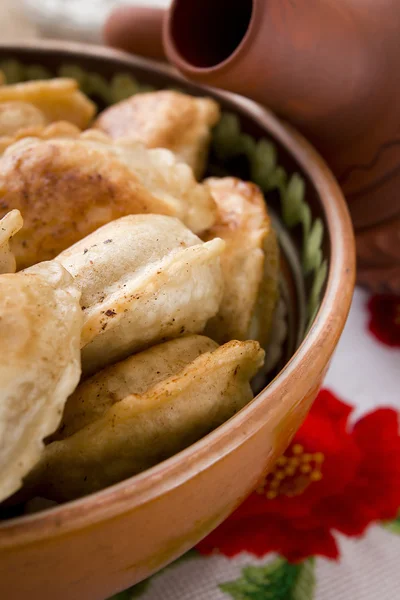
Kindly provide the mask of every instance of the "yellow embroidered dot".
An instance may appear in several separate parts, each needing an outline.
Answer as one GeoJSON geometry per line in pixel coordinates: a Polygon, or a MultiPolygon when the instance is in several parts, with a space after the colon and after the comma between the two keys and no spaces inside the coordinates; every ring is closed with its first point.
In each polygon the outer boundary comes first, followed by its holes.
{"type": "Polygon", "coordinates": [[[302,494],[307,489],[309,485],[322,479],[323,475],[321,469],[325,458],[322,452],[311,453],[307,453],[302,445],[298,444],[294,444],[287,452],[276,461],[274,469],[262,482],[256,490],[258,494],[263,495],[268,499],[274,499],[281,495],[292,497],[302,494]]]}

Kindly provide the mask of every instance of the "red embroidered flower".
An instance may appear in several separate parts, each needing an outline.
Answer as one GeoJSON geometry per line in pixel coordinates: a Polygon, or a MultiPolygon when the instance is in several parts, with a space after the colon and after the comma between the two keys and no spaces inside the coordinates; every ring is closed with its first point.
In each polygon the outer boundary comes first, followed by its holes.
{"type": "Polygon", "coordinates": [[[332,558],[338,558],[338,549],[332,529],[350,536],[360,535],[371,522],[395,518],[400,504],[400,440],[397,413],[390,409],[380,409],[364,417],[350,429],[348,421],[352,408],[339,400],[329,390],[322,390],[310,413],[285,455],[277,461],[274,471],[268,475],[258,490],[252,494],[234,514],[196,547],[201,552],[207,554],[217,550],[230,557],[245,550],[260,557],[275,550],[291,561],[299,561],[311,556],[320,555],[332,558]]]}
{"type": "Polygon", "coordinates": [[[388,294],[378,294],[371,297],[368,303],[368,309],[370,314],[369,329],[381,342],[392,347],[400,347],[400,296],[388,294]]]}

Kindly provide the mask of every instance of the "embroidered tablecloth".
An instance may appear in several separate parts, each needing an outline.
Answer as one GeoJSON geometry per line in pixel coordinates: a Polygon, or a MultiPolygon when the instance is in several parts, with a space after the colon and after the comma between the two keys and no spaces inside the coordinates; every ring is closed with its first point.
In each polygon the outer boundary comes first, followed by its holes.
{"type": "Polygon", "coordinates": [[[357,288],[347,324],[321,391],[307,419],[288,450],[262,485],[231,517],[191,552],[148,580],[114,597],[123,600],[139,597],[143,600],[393,600],[400,597],[400,518],[396,518],[400,504],[400,443],[398,413],[400,409],[400,297],[385,295],[372,296],[357,288]]]}

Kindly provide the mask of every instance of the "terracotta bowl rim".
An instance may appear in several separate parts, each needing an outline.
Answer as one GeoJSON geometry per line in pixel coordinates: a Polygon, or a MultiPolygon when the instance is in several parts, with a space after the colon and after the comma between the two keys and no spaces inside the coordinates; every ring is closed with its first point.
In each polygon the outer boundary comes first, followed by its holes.
{"type": "MultiPolygon", "coordinates": [[[[318,314],[300,347],[276,377],[252,402],[219,428],[185,450],[139,475],[130,478],[94,494],[36,514],[11,519],[0,523],[0,547],[14,546],[57,536],[113,518],[170,492],[187,480],[194,477],[244,443],[261,428],[266,412],[277,410],[282,399],[291,395],[291,389],[296,385],[296,396],[309,394],[316,382],[306,376],[311,365],[318,373],[325,370],[344,326],[351,303],[355,277],[355,256],[353,230],[347,206],[338,184],[324,161],[308,142],[295,130],[278,120],[270,111],[243,97],[213,89],[212,93],[222,100],[233,101],[237,106],[249,112],[266,131],[271,133],[282,146],[293,156],[316,189],[326,218],[331,254],[327,286],[318,314]]],[[[56,51],[62,51],[79,60],[79,54],[94,58],[108,58],[119,60],[126,65],[145,68],[185,84],[186,80],[169,66],[113,49],[82,43],[34,40],[22,43],[0,43],[0,55],[7,50],[38,50],[46,54],[56,51]]],[[[193,85],[206,91],[206,86],[193,85]]]]}

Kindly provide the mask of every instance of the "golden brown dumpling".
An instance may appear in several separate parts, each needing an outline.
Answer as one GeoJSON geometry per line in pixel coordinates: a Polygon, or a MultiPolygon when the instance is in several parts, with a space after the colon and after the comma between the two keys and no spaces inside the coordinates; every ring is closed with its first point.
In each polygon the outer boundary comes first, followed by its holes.
{"type": "Polygon", "coordinates": [[[181,371],[190,363],[203,353],[215,350],[219,345],[205,336],[197,335],[189,335],[165,342],[133,355],[124,360],[105,368],[79,385],[75,391],[69,398],[65,407],[62,422],[56,434],[52,436],[52,440],[59,439],[64,439],[102,416],[114,404],[130,394],[144,394],[151,387],[181,371]]]}
{"type": "Polygon", "coordinates": [[[96,491],[142,471],[177,453],[202,437],[230,418],[254,397],[249,382],[262,365],[264,353],[256,341],[243,342],[233,341],[215,350],[202,354],[178,373],[158,383],[142,394],[131,394],[111,406],[101,417],[65,439],[48,444],[40,462],[27,479],[27,488],[35,494],[55,501],[66,501],[96,491]]]}
{"type": "Polygon", "coordinates": [[[173,91],[158,91],[149,93],[137,94],[106,109],[97,118],[94,127],[100,129],[114,138],[131,137],[139,140],[150,148],[166,148],[170,150],[182,161],[190,165],[198,178],[204,170],[211,135],[210,130],[219,121],[220,113],[218,104],[210,98],[198,98],[185,94],[173,91]]]}
{"type": "Polygon", "coordinates": [[[0,141],[3,136],[9,136],[14,134],[19,131],[28,129],[34,127],[39,127],[45,125],[47,122],[46,118],[42,111],[30,103],[17,101],[0,103],[0,141]]]}
{"type": "Polygon", "coordinates": [[[256,339],[264,346],[267,341],[278,294],[279,256],[279,248],[262,193],[256,185],[230,177],[220,179],[211,178],[206,181],[218,206],[219,214],[217,222],[202,239],[208,240],[219,237],[226,241],[226,249],[221,259],[225,283],[225,289],[219,312],[208,324],[206,330],[207,334],[219,343],[223,343],[231,339],[256,339]]]}
{"type": "Polygon", "coordinates": [[[3,217],[0,221],[0,274],[9,273],[14,273],[16,269],[16,260],[10,248],[10,239],[23,227],[23,220],[21,214],[18,210],[12,210],[3,217]]]}
{"type": "Polygon", "coordinates": [[[226,245],[220,238],[204,243],[177,219],[160,215],[130,215],[107,224],[60,254],[56,259],[74,276],[76,284],[82,293],[81,301],[84,317],[81,341],[82,349],[82,365],[85,373],[93,373],[105,366],[164,339],[176,337],[185,333],[198,333],[202,331],[208,319],[217,313],[223,293],[223,283],[220,264],[220,257],[226,245]]]}
{"type": "Polygon", "coordinates": [[[39,110],[47,123],[63,120],[68,121],[83,129],[87,127],[92,119],[96,111],[95,104],[79,90],[77,82],[73,79],[61,78],[56,78],[48,80],[39,80],[0,86],[0,104],[7,102],[18,102],[29,103],[39,110]]]}
{"type": "Polygon", "coordinates": [[[17,268],[23,268],[40,261],[52,259],[60,252],[102,225],[126,214],[150,213],[167,214],[178,217],[196,232],[204,231],[213,224],[216,214],[216,206],[207,187],[196,182],[189,167],[176,161],[168,150],[149,150],[139,143],[124,144],[113,141],[99,131],[89,131],[79,135],[72,131],[66,132],[63,125],[61,135],[54,134],[54,125],[51,139],[24,138],[7,148],[0,160],[0,217],[13,208],[19,209],[24,216],[24,227],[13,239],[12,248],[17,260],[17,268]]]}
{"type": "Polygon", "coordinates": [[[126,138],[114,141],[103,133],[95,130],[89,130],[81,134],[81,138],[87,141],[96,141],[109,147],[130,169],[138,178],[146,189],[165,206],[163,213],[178,217],[195,233],[200,233],[209,227],[215,222],[217,211],[215,203],[207,186],[196,182],[191,168],[187,165],[178,161],[176,157],[171,151],[162,148],[148,149],[140,142],[126,138]]]}
{"type": "Polygon", "coordinates": [[[71,277],[61,265],[55,262],[41,264],[21,273],[0,275],[0,382],[0,500],[9,496],[21,486],[22,479],[38,460],[43,449],[43,439],[54,431],[59,424],[65,402],[78,383],[80,375],[80,355],[79,344],[82,318],[79,303],[79,293],[71,277]]]}

